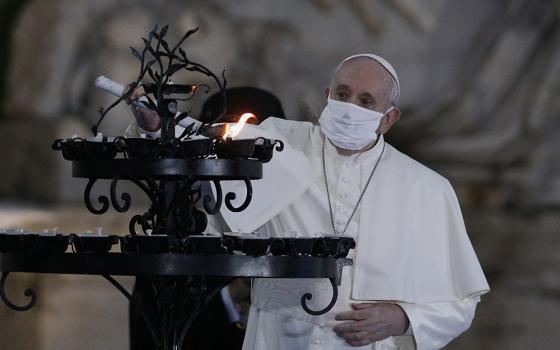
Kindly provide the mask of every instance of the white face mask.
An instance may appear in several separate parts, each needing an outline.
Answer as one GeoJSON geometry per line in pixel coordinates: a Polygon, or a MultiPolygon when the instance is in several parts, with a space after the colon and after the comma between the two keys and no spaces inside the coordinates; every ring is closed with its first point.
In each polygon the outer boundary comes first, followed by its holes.
{"type": "Polygon", "coordinates": [[[320,125],[323,132],[333,144],[340,148],[350,150],[360,150],[377,139],[377,130],[384,115],[391,111],[394,107],[389,108],[385,113],[382,113],[364,108],[351,103],[333,100],[329,97],[319,120],[320,125]]]}

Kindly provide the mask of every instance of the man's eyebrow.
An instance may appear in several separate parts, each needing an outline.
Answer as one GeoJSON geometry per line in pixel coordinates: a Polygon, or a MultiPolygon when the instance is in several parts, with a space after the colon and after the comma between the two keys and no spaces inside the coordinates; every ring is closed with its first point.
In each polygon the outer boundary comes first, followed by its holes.
{"type": "Polygon", "coordinates": [[[343,84],[340,84],[336,86],[337,91],[338,90],[343,89],[349,90],[349,87],[347,85],[343,84]]]}

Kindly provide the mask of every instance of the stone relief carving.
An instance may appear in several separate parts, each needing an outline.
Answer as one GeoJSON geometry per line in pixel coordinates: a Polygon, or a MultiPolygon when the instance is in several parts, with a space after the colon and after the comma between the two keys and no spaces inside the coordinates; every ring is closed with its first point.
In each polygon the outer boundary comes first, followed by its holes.
{"type": "MultiPolygon", "coordinates": [[[[560,180],[558,136],[560,103],[557,98],[560,64],[559,10],[557,2],[550,0],[535,1],[517,0],[507,2],[430,0],[354,0],[342,2],[330,0],[291,1],[223,0],[199,1],[83,1],[57,0],[46,2],[30,1],[21,17],[14,35],[8,105],[12,116],[27,114],[53,120],[68,112],[88,122],[93,121],[97,105],[106,105],[109,98],[91,88],[94,77],[103,74],[125,83],[133,77],[133,60],[126,46],[157,23],[171,23],[171,33],[180,33],[187,27],[202,26],[191,51],[199,54],[215,68],[225,67],[231,85],[256,85],[274,91],[284,103],[287,114],[296,119],[315,120],[324,104],[323,91],[333,67],[348,54],[371,50],[383,55],[393,62],[401,76],[403,119],[389,137],[400,148],[435,167],[469,190],[484,187],[494,192],[490,205],[547,206],[560,204],[560,180]]],[[[128,123],[129,110],[122,106],[104,124],[106,134],[119,134],[128,123]]]]}

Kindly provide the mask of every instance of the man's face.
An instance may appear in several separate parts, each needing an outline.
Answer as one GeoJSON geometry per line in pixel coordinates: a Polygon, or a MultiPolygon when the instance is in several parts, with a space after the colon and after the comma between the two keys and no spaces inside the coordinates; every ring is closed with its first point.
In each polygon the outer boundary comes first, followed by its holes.
{"type": "Polygon", "coordinates": [[[352,103],[361,107],[384,113],[390,106],[391,96],[389,96],[391,89],[392,79],[389,73],[378,63],[371,59],[364,57],[359,57],[348,61],[343,64],[336,73],[333,79],[330,89],[330,98],[339,101],[352,103]]]}

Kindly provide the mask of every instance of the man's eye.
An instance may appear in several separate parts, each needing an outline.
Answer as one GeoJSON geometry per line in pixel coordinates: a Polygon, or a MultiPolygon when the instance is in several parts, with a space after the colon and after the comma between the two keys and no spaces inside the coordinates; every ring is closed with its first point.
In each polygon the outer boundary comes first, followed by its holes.
{"type": "Polygon", "coordinates": [[[367,99],[362,99],[361,102],[362,107],[369,108],[373,108],[374,106],[372,101],[367,99]]]}
{"type": "Polygon", "coordinates": [[[340,100],[346,99],[347,98],[347,94],[344,92],[338,92],[337,94],[337,98],[340,100]]]}

